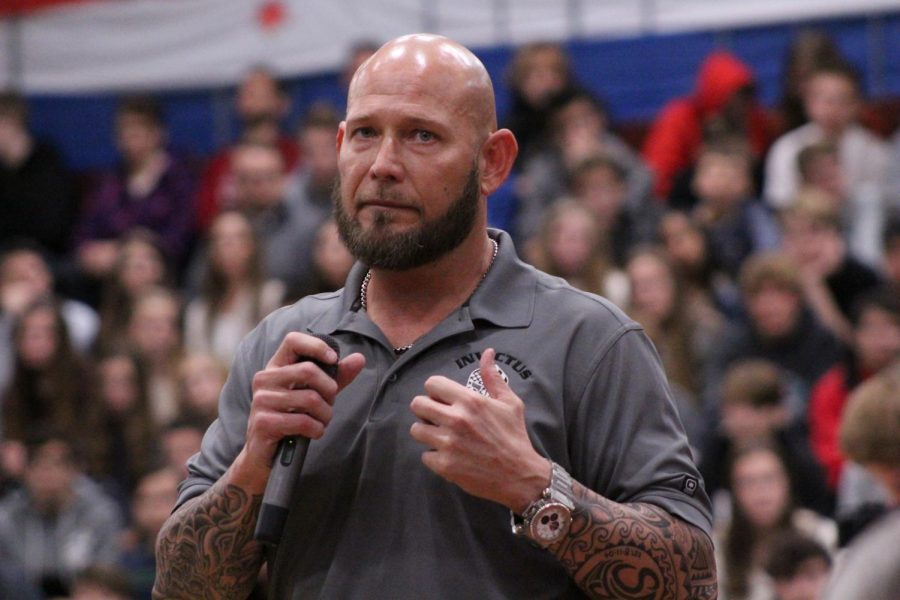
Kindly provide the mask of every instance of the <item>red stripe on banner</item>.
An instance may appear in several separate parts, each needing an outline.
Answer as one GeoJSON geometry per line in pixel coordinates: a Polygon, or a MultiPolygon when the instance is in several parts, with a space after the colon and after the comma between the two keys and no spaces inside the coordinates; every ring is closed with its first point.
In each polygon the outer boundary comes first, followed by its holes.
{"type": "Polygon", "coordinates": [[[4,0],[0,5],[0,18],[15,15],[20,15],[59,5],[85,3],[97,0],[4,0]]]}

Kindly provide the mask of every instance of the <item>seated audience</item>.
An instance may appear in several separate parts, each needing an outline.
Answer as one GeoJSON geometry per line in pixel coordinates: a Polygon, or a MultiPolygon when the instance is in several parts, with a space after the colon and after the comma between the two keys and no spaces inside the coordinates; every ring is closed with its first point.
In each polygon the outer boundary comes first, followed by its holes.
{"type": "Polygon", "coordinates": [[[574,90],[560,94],[551,102],[547,143],[524,163],[517,186],[520,200],[516,220],[516,234],[519,239],[526,240],[536,234],[543,211],[557,198],[567,193],[571,173],[582,161],[599,154],[607,156],[616,162],[624,173],[625,184],[623,204],[636,208],[646,203],[650,197],[651,173],[633,150],[609,130],[609,118],[606,110],[597,98],[584,90],[574,90]]]}
{"type": "Polygon", "coordinates": [[[654,193],[659,200],[667,198],[672,188],[675,177],[694,163],[706,134],[713,130],[738,135],[746,139],[754,159],[760,158],[768,148],[772,137],[769,119],[755,98],[755,77],[747,65],[726,51],[715,51],[709,55],[701,66],[693,95],[673,100],[664,106],[652,124],[644,143],[643,156],[655,176],[654,193]]]}
{"type": "Polygon", "coordinates": [[[849,251],[842,233],[839,213],[826,196],[813,190],[806,190],[799,193],[795,203],[780,212],[784,238],[783,245],[785,253],[791,257],[799,269],[804,297],[820,322],[840,339],[848,342],[853,338],[849,322],[852,306],[860,294],[879,285],[880,279],[878,274],[855,258],[849,251]]]}
{"type": "Polygon", "coordinates": [[[845,64],[846,60],[830,35],[822,30],[806,29],[797,33],[790,42],[782,64],[780,98],[777,107],[779,118],[779,130],[789,131],[810,122],[804,102],[810,74],[825,66],[845,64]]]}
{"type": "Polygon", "coordinates": [[[163,248],[173,265],[182,266],[190,249],[195,223],[193,207],[194,182],[193,176],[183,161],[172,155],[165,147],[165,128],[161,106],[149,97],[134,97],[123,100],[116,113],[116,136],[121,162],[116,168],[104,174],[88,194],[74,236],[75,249],[80,267],[87,276],[99,280],[111,273],[118,259],[120,249],[117,241],[134,228],[143,227],[156,233],[161,239],[163,248]]]}
{"type": "Polygon", "coordinates": [[[153,422],[148,397],[147,377],[142,364],[132,352],[119,349],[106,351],[98,356],[94,371],[92,403],[98,413],[96,428],[92,433],[87,449],[89,453],[89,473],[127,510],[127,500],[141,476],[156,464],[158,449],[158,431],[153,422]]]}
{"type": "Polygon", "coordinates": [[[693,302],[699,306],[704,305],[733,319],[741,314],[740,300],[737,288],[734,282],[721,268],[711,250],[711,244],[704,232],[685,212],[670,210],[663,214],[658,223],[658,236],[684,283],[684,293],[691,297],[693,302]]]}
{"type": "Polygon", "coordinates": [[[713,340],[720,332],[724,322],[714,313],[690,301],[691,297],[681,293],[682,284],[672,263],[661,249],[647,247],[637,249],[626,265],[630,291],[630,300],[627,310],[628,314],[643,326],[659,353],[691,443],[696,448],[703,448],[707,442],[701,393],[705,386],[703,366],[708,359],[713,340]]]}
{"type": "Polygon", "coordinates": [[[15,360],[12,333],[16,321],[27,307],[40,300],[52,300],[57,303],[66,325],[73,348],[82,356],[86,355],[93,345],[100,326],[100,320],[96,312],[87,305],[76,300],[56,296],[54,290],[54,275],[40,248],[30,242],[22,240],[12,242],[0,252],[0,397],[9,383],[15,360]]]}
{"type": "Polygon", "coordinates": [[[167,287],[173,285],[173,278],[164,252],[161,246],[162,240],[153,232],[143,228],[136,228],[127,233],[120,241],[118,256],[112,271],[102,283],[100,309],[102,325],[100,335],[101,345],[107,347],[121,345],[126,334],[127,324],[137,300],[153,288],[161,286],[167,287]]]}
{"type": "Polygon", "coordinates": [[[543,218],[540,234],[525,247],[529,262],[547,273],[561,277],[575,287],[590,292],[605,296],[615,303],[622,304],[627,300],[628,285],[623,273],[614,267],[607,240],[603,239],[597,220],[592,212],[580,202],[563,198],[549,208],[543,218]]]}
{"type": "Polygon", "coordinates": [[[67,252],[78,205],[77,198],[68,173],[58,152],[45,141],[36,139],[28,127],[29,110],[26,101],[20,94],[10,91],[0,91],[0,244],[19,237],[29,238],[49,253],[54,270],[67,259],[67,252]]]}
{"type": "Polygon", "coordinates": [[[126,573],[117,567],[109,565],[98,565],[89,567],[75,576],[72,586],[72,591],[69,597],[72,600],[134,600],[133,588],[126,573]]]}
{"type": "Polygon", "coordinates": [[[877,187],[871,184],[861,184],[851,193],[847,186],[837,147],[834,143],[823,141],[808,146],[799,152],[797,159],[801,185],[801,189],[813,189],[825,195],[840,218],[842,232],[850,253],[870,267],[877,270],[881,268],[883,255],[882,242],[887,212],[882,196],[877,187]]]}
{"type": "Polygon", "coordinates": [[[355,260],[339,235],[337,225],[334,218],[329,218],[321,224],[316,233],[313,245],[313,271],[311,276],[307,278],[305,287],[297,294],[297,298],[307,295],[334,291],[343,287],[355,260]]]}
{"type": "Polygon", "coordinates": [[[182,418],[208,426],[216,419],[218,412],[218,401],[220,393],[228,375],[228,368],[215,357],[210,354],[195,352],[189,352],[180,362],[178,370],[179,396],[179,414],[182,418]]]}
{"type": "Polygon", "coordinates": [[[832,558],[828,551],[821,543],[810,537],[794,531],[789,531],[772,538],[764,569],[774,583],[775,593],[773,600],[820,600],[823,591],[831,570],[832,558]]]}
{"type": "Polygon", "coordinates": [[[240,212],[226,211],[217,216],[210,228],[206,254],[206,265],[201,294],[188,303],[185,314],[185,345],[188,350],[211,353],[222,363],[230,365],[238,344],[259,322],[263,317],[282,305],[286,287],[280,280],[266,278],[260,242],[248,218],[240,212]]]}
{"type": "Polygon", "coordinates": [[[797,388],[798,397],[805,397],[812,386],[838,359],[840,346],[836,338],[819,323],[804,299],[800,273],[789,258],[780,254],[762,254],[748,258],[742,268],[740,278],[741,294],[747,315],[746,321],[734,322],[716,342],[707,367],[710,373],[707,377],[710,393],[715,394],[727,368],[736,361],[748,358],[762,358],[779,365],[797,388]]]}
{"type": "Polygon", "coordinates": [[[157,426],[162,426],[177,416],[178,409],[177,394],[177,366],[182,353],[181,328],[180,324],[181,302],[177,294],[165,288],[153,288],[137,299],[128,323],[126,342],[136,354],[147,376],[149,406],[153,423],[157,426]]]}
{"type": "Polygon", "coordinates": [[[814,143],[828,141],[837,145],[848,194],[855,195],[860,186],[874,184],[881,194],[886,193],[889,159],[888,146],[857,122],[862,102],[862,91],[858,76],[852,68],[846,65],[829,64],[819,67],[809,75],[805,88],[804,103],[810,122],[785,134],[774,143],[766,160],[764,197],[771,206],[780,209],[793,203],[800,181],[797,158],[802,149],[814,143]]]}
{"type": "MultiPolygon", "coordinates": [[[[250,70],[242,79],[238,86],[235,97],[235,110],[239,125],[239,141],[273,146],[277,149],[286,170],[292,170],[299,164],[301,153],[294,139],[282,132],[281,125],[290,108],[289,96],[273,72],[260,65],[250,70]]],[[[219,211],[236,208],[235,187],[232,156],[233,146],[227,146],[216,153],[207,164],[201,179],[196,200],[197,214],[197,224],[201,232],[205,232],[219,211]]]]}
{"type": "Polygon", "coordinates": [[[851,397],[841,423],[840,434],[841,447],[848,457],[863,465],[890,491],[893,509],[865,530],[844,552],[839,559],[821,600],[843,600],[851,598],[878,600],[889,600],[895,598],[900,586],[900,546],[897,542],[900,537],[900,475],[900,362],[874,377],[858,388],[851,397]]]}
{"type": "MultiPolygon", "coordinates": [[[[274,146],[243,142],[231,151],[233,173],[235,186],[234,207],[248,218],[262,244],[263,265],[268,276],[279,279],[287,286],[288,292],[301,289],[311,270],[311,249],[316,228],[321,221],[321,215],[312,214],[293,203],[287,193],[287,174],[282,158],[274,146]]],[[[199,272],[206,257],[202,255],[195,260],[195,269],[191,272],[195,282],[199,280],[199,272]]]]}
{"type": "Polygon", "coordinates": [[[574,87],[575,80],[567,53],[560,45],[552,42],[535,42],[521,46],[516,50],[507,72],[507,81],[511,97],[511,106],[503,125],[515,134],[519,147],[516,166],[520,167],[546,144],[546,138],[549,132],[549,111],[552,100],[559,94],[574,87]]]}
{"type": "Polygon", "coordinates": [[[638,245],[655,241],[657,225],[661,215],[658,206],[645,201],[630,201],[627,197],[627,172],[616,159],[606,154],[593,154],[579,162],[569,174],[569,194],[592,212],[603,242],[615,266],[623,267],[631,250],[638,245]]]}
{"type": "Polygon", "coordinates": [[[91,564],[114,564],[120,555],[119,538],[123,521],[116,504],[102,492],[98,486],[84,475],[77,452],[68,435],[50,431],[46,432],[32,430],[27,444],[27,461],[21,489],[13,492],[0,501],[0,546],[13,563],[23,569],[31,581],[47,595],[66,595],[75,575],[91,564]]]}
{"type": "Polygon", "coordinates": [[[790,492],[791,486],[788,474],[780,457],[773,449],[758,445],[738,450],[732,458],[730,473],[731,493],[730,515],[722,521],[714,532],[719,588],[719,598],[723,600],[760,600],[771,598],[775,590],[774,583],[765,571],[773,540],[783,532],[795,531],[810,537],[830,551],[835,549],[837,538],[837,531],[834,522],[808,510],[794,507],[790,492]]]}
{"type": "Polygon", "coordinates": [[[698,201],[692,210],[692,218],[705,233],[709,243],[709,252],[715,257],[717,265],[733,279],[737,278],[741,265],[752,254],[776,249],[780,243],[778,225],[768,210],[753,198],[751,175],[751,158],[745,149],[738,143],[723,141],[705,145],[700,152],[694,172],[693,189],[698,201]]]}
{"type": "Polygon", "coordinates": [[[178,474],[179,480],[187,478],[187,460],[200,450],[201,443],[206,427],[205,423],[186,417],[182,417],[171,422],[162,429],[161,440],[163,466],[178,474]]]}
{"type": "Polygon", "coordinates": [[[338,173],[335,141],[340,119],[332,106],[318,102],[309,109],[303,119],[298,132],[298,142],[303,152],[304,162],[290,173],[286,188],[285,195],[295,214],[303,216],[295,225],[304,227],[309,240],[313,239],[315,230],[332,214],[332,194],[338,173]]]}
{"type": "Polygon", "coordinates": [[[748,359],[733,364],[726,372],[720,393],[710,409],[716,424],[699,458],[699,464],[707,492],[712,497],[728,486],[729,457],[741,449],[764,443],[777,450],[784,461],[792,486],[791,493],[797,504],[825,515],[831,515],[835,499],[826,484],[824,471],[814,456],[809,441],[808,427],[804,419],[795,416],[805,409],[805,399],[795,397],[781,369],[772,362],[761,359],[748,359]]]}
{"type": "Polygon", "coordinates": [[[155,576],[155,544],[158,533],[174,507],[177,498],[178,474],[170,469],[160,469],[146,474],[139,481],[133,495],[131,505],[132,523],[124,537],[123,550],[119,562],[131,591],[127,598],[135,600],[151,600],[151,594],[155,576]]]}
{"type": "Polygon", "coordinates": [[[900,217],[889,223],[885,230],[883,238],[884,264],[883,270],[888,281],[895,285],[900,285],[900,217]]]}
{"type": "Polygon", "coordinates": [[[885,369],[900,357],[900,293],[897,289],[883,288],[869,293],[859,298],[856,305],[852,341],[843,358],[824,374],[814,387],[810,396],[809,417],[811,440],[816,456],[827,471],[829,484],[833,491],[837,489],[844,461],[838,442],[838,429],[849,395],[861,382],[885,369]]]}
{"type": "Polygon", "coordinates": [[[76,354],[70,342],[67,328],[58,307],[52,300],[44,299],[31,304],[23,311],[14,328],[12,335],[15,360],[11,383],[2,398],[2,445],[21,444],[37,426],[50,426],[58,430],[70,441],[80,441],[91,435],[92,415],[87,401],[88,391],[84,375],[86,366],[83,359],[76,354]]]}

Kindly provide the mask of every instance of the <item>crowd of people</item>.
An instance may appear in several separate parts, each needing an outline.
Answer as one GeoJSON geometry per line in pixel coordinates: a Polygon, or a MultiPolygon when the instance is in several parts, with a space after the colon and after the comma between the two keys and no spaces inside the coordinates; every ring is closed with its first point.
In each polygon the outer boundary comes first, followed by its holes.
{"type": "MultiPolygon", "coordinates": [[[[854,423],[842,425],[851,394],[868,382],[882,382],[896,399],[900,349],[900,132],[886,140],[861,124],[865,100],[858,75],[831,40],[819,32],[803,32],[791,44],[781,104],[766,108],[756,100],[753,70],[727,51],[714,51],[699,70],[695,92],[663,106],[638,148],[620,137],[599,95],[580,84],[561,45],[540,42],[519,48],[508,70],[513,103],[504,120],[520,144],[514,176],[500,192],[516,209],[491,224],[509,232],[527,261],[579,288],[607,297],[642,325],[657,348],[697,463],[714,502],[720,599],[814,599],[823,588],[837,551],[898,502],[874,464],[900,473],[900,458],[866,455],[867,417],[875,433],[885,436],[878,412],[857,411],[854,423]]],[[[158,101],[146,96],[123,98],[114,118],[120,163],[102,174],[76,181],[52,146],[30,133],[27,100],[12,91],[0,95],[0,588],[17,590],[15,597],[87,597],[97,588],[119,598],[149,598],[154,574],[154,540],[174,503],[187,458],[198,451],[203,433],[216,417],[217,401],[239,341],[267,314],[304,296],[340,288],[353,263],[330,213],[338,165],[334,139],[341,116],[337,108],[314,103],[291,135],[284,129],[289,99],[274,74],[256,67],[238,85],[234,108],[241,125],[240,137],[199,166],[167,148],[165,116],[158,101]]],[[[357,66],[373,48],[360,48],[351,61],[357,66]]]]}

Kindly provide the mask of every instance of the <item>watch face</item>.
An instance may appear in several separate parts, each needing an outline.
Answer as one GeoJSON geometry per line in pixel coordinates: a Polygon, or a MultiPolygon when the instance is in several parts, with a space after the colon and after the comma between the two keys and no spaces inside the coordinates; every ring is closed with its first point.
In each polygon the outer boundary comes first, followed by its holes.
{"type": "Polygon", "coordinates": [[[543,507],[535,514],[530,523],[531,537],[540,544],[547,545],[557,542],[568,532],[571,521],[571,511],[565,506],[558,503],[552,503],[543,507]]]}

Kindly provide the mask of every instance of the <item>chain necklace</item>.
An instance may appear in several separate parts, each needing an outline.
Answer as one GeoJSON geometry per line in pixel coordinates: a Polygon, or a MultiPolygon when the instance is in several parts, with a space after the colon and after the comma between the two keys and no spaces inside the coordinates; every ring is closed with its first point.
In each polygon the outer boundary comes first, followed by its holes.
{"type": "MultiPolygon", "coordinates": [[[[372,271],[370,268],[364,277],[360,287],[360,305],[363,310],[367,310],[367,291],[372,275],[372,271]]],[[[491,259],[487,268],[482,275],[478,285],[484,280],[498,254],[499,249],[499,245],[497,241],[489,237],[493,247],[491,259]]],[[[411,349],[414,343],[411,343],[403,346],[393,348],[394,353],[398,355],[402,354],[411,349]]]]}

